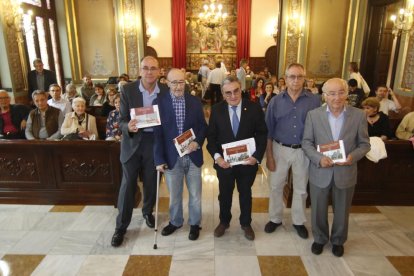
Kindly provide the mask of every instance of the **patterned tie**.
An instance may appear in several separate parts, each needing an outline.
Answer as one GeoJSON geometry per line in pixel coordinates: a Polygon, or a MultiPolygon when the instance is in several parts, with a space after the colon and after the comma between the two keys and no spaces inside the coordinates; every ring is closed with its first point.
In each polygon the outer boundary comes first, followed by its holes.
{"type": "Polygon", "coordinates": [[[236,110],[237,110],[237,106],[231,106],[232,110],[233,108],[232,123],[232,128],[235,138],[236,136],[238,131],[239,125],[239,118],[238,118],[236,110]]]}

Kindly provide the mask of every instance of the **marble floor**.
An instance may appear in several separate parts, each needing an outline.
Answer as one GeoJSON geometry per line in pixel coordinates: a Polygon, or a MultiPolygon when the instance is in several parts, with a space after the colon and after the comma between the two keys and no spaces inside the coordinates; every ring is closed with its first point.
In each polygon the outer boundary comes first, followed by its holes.
{"type": "MultiPolygon", "coordinates": [[[[133,218],[122,247],[114,248],[110,246],[117,210],[112,206],[0,205],[0,275],[147,275],[248,275],[414,275],[414,207],[369,206],[365,207],[354,206],[350,217],[349,238],[345,246],[345,255],[340,258],[334,257],[328,244],[321,256],[316,256],[311,253],[312,236],[306,240],[299,238],[291,225],[290,210],[286,209],[283,225],[271,234],[266,234],[263,229],[267,221],[268,190],[266,172],[259,170],[253,189],[253,221],[252,226],[256,233],[256,238],[253,242],[245,239],[238,223],[239,209],[237,191],[233,201],[233,222],[222,238],[213,237],[213,231],[218,222],[218,187],[211,160],[208,156],[203,171],[203,220],[200,238],[195,242],[188,239],[189,226],[185,225],[171,236],[165,237],[158,235],[158,249],[154,250],[154,230],[147,228],[141,214],[140,208],[134,210],[133,218]]],[[[160,229],[168,223],[168,193],[163,182],[160,189],[160,229]]],[[[189,201],[185,192],[185,207],[189,201]]],[[[310,210],[306,210],[309,221],[310,210]]],[[[305,224],[310,228],[310,221],[305,224]]],[[[185,218],[189,214],[186,209],[185,218]]]]}

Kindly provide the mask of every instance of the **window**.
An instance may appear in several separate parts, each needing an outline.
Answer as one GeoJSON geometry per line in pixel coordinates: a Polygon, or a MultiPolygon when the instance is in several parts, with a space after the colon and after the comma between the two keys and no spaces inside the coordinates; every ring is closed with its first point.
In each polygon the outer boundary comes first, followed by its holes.
{"type": "Polygon", "coordinates": [[[29,66],[33,71],[33,60],[36,58],[40,58],[44,64],[44,68],[56,72],[58,82],[61,86],[64,84],[60,50],[55,6],[55,0],[22,0],[21,6],[25,12],[24,19],[24,24],[26,32],[25,41],[29,66]],[[26,13],[31,10],[33,14],[31,17],[26,13]]]}

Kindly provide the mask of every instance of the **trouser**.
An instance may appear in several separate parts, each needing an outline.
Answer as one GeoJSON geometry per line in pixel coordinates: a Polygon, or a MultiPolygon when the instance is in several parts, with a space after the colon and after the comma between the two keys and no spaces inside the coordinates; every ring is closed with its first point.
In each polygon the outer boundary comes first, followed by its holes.
{"type": "Polygon", "coordinates": [[[253,185],[258,167],[257,164],[252,166],[248,165],[237,165],[227,169],[217,168],[217,175],[219,182],[219,196],[218,196],[220,207],[220,223],[227,225],[230,223],[232,216],[231,211],[233,191],[236,183],[239,194],[240,215],[239,220],[241,226],[250,226],[251,222],[252,198],[251,186],[253,185]]]}
{"type": "Polygon", "coordinates": [[[213,104],[220,102],[222,100],[221,85],[219,84],[212,84],[212,82],[209,86],[210,91],[211,95],[211,105],[215,105],[213,104]]]}
{"type": "Polygon", "coordinates": [[[201,167],[197,167],[190,159],[188,155],[178,158],[173,168],[165,170],[166,181],[170,195],[169,213],[170,215],[170,223],[179,228],[184,223],[183,212],[183,196],[184,176],[189,194],[189,201],[188,205],[189,213],[189,218],[188,223],[191,225],[201,225],[201,196],[202,190],[201,171],[201,167]]]}
{"type": "Polygon", "coordinates": [[[137,150],[128,161],[122,164],[123,175],[119,192],[117,208],[118,206],[119,213],[116,220],[116,230],[126,231],[126,230],[130,223],[135,202],[135,194],[137,190],[137,183],[139,172],[141,169],[143,180],[143,204],[142,211],[143,215],[152,214],[156,199],[157,174],[155,168],[153,156],[153,144],[154,138],[152,133],[143,133],[143,137],[137,150]]]}
{"type": "Polygon", "coordinates": [[[334,214],[330,240],[333,245],[342,245],[346,242],[348,234],[349,212],[352,202],[355,186],[347,188],[341,189],[335,186],[333,178],[329,186],[325,188],[321,188],[311,183],[310,184],[311,208],[311,216],[312,230],[315,242],[321,244],[326,244],[329,240],[329,232],[328,213],[329,197],[330,191],[332,194],[332,200],[333,214],[334,214]]]}
{"type": "Polygon", "coordinates": [[[294,149],[280,145],[279,143],[273,142],[273,154],[276,164],[276,172],[270,172],[270,180],[269,184],[270,188],[269,203],[269,220],[275,223],[281,223],[283,216],[283,192],[285,184],[286,186],[289,169],[292,168],[293,186],[293,192],[291,212],[293,225],[303,225],[306,220],[305,210],[306,206],[308,176],[309,160],[305,155],[302,148],[294,149]]]}

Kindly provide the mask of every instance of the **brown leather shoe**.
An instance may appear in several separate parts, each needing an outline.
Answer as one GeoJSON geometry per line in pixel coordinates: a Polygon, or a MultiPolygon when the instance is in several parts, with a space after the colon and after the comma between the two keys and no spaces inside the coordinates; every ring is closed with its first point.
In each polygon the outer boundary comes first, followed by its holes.
{"type": "Polygon", "coordinates": [[[242,230],[244,230],[244,234],[246,238],[246,239],[251,240],[251,241],[255,239],[255,235],[254,231],[251,226],[241,226],[242,230]]]}
{"type": "Polygon", "coordinates": [[[226,225],[221,223],[215,228],[214,232],[214,236],[216,237],[220,237],[224,235],[225,231],[225,230],[229,228],[229,225],[226,225]]]}

